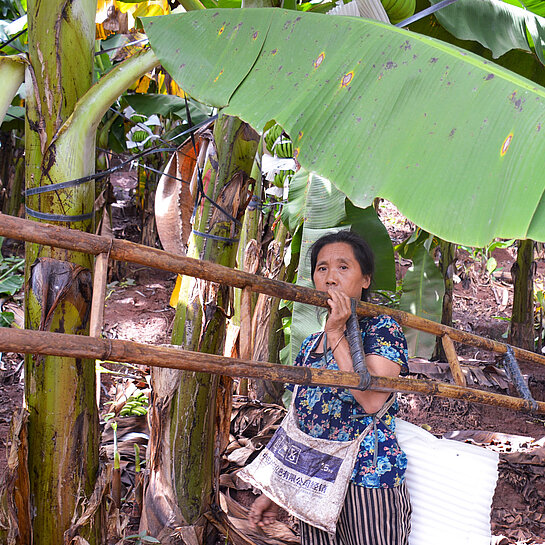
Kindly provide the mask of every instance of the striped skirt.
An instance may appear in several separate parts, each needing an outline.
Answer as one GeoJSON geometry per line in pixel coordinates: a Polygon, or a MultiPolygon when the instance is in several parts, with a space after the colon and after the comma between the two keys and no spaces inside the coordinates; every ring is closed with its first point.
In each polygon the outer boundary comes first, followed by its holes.
{"type": "Polygon", "coordinates": [[[302,545],[407,545],[410,528],[411,506],[406,484],[393,488],[366,488],[350,483],[344,505],[337,524],[337,532],[335,536],[300,521],[302,545]]]}

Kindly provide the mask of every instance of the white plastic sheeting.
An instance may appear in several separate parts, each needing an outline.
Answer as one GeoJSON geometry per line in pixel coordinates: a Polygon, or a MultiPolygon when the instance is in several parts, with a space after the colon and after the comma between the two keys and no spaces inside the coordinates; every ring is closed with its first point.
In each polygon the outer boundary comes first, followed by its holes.
{"type": "Polygon", "coordinates": [[[402,449],[406,452],[408,459],[406,478],[413,510],[410,545],[489,545],[491,541],[490,512],[498,474],[498,454],[480,447],[447,439],[438,439],[421,428],[400,419],[396,419],[396,434],[402,449]]]}

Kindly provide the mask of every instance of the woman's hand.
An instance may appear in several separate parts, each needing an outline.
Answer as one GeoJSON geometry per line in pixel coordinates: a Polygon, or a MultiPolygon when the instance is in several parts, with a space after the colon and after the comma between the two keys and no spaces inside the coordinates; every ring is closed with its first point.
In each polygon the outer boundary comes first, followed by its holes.
{"type": "Polygon", "coordinates": [[[253,527],[264,527],[274,523],[277,519],[277,515],[280,507],[262,493],[253,503],[249,511],[248,519],[253,527]]]}
{"type": "Polygon", "coordinates": [[[330,309],[325,326],[325,331],[329,336],[334,335],[335,339],[330,339],[334,341],[338,340],[339,336],[344,334],[347,322],[351,315],[351,301],[349,296],[339,289],[329,289],[328,292],[329,296],[328,303],[330,309]]]}

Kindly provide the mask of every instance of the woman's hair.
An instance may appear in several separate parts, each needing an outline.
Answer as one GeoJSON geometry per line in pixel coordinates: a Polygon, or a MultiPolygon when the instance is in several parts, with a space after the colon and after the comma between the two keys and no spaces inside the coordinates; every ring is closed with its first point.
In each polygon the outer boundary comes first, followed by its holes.
{"type": "MultiPolygon", "coordinates": [[[[343,230],[325,235],[318,239],[310,248],[311,272],[311,276],[314,282],[314,274],[318,255],[322,248],[329,244],[336,243],[346,243],[351,246],[355,257],[359,265],[363,275],[369,275],[372,281],[374,270],[374,255],[369,245],[361,236],[354,232],[349,230],[343,230]]],[[[370,288],[366,288],[362,290],[362,300],[367,301],[370,288]]]]}

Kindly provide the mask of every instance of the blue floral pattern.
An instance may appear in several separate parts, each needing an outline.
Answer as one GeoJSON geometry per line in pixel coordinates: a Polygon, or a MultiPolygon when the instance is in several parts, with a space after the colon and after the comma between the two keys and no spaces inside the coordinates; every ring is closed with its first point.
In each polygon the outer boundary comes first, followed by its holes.
{"type": "MultiPolygon", "coordinates": [[[[362,414],[363,410],[349,390],[326,387],[308,387],[301,385],[297,390],[295,405],[301,430],[314,437],[342,441],[352,440],[360,434],[373,420],[372,416],[362,414]]],[[[398,411],[398,404],[396,400],[382,419],[377,421],[375,429],[372,429],[362,442],[351,479],[357,485],[370,488],[389,488],[398,486],[403,482],[407,461],[405,453],[401,450],[395,436],[395,416],[398,411]]],[[[360,320],[360,324],[365,354],[377,354],[399,364],[401,376],[408,373],[406,340],[400,326],[391,317],[383,315],[360,320]]],[[[327,351],[325,363],[322,354],[313,353],[313,348],[321,333],[315,333],[307,338],[303,343],[294,364],[301,366],[339,370],[330,350],[327,351]]]]}

